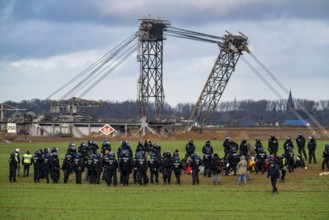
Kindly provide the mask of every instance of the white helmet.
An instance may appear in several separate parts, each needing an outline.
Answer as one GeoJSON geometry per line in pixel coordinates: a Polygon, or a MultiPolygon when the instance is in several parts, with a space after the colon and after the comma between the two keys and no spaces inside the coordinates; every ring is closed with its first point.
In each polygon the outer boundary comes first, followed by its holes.
{"type": "Polygon", "coordinates": [[[17,147],[15,151],[17,152],[20,152],[20,149],[18,148],[17,147]]]}

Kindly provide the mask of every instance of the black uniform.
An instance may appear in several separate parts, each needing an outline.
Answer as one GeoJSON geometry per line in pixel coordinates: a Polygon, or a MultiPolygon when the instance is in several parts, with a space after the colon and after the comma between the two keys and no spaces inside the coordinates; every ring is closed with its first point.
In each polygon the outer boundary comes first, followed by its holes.
{"type": "Polygon", "coordinates": [[[190,139],[188,143],[188,145],[187,143],[185,147],[186,153],[184,159],[185,163],[190,156],[191,158],[191,156],[195,151],[196,147],[195,146],[192,139],[190,139]]]}
{"type": "Polygon", "coordinates": [[[105,180],[108,186],[111,184],[113,184],[115,187],[117,184],[117,174],[118,162],[115,157],[115,154],[112,152],[111,152],[103,158],[104,171],[105,175],[105,180]]]}
{"type": "Polygon", "coordinates": [[[120,172],[121,176],[120,179],[122,184],[128,186],[129,182],[129,175],[131,171],[133,166],[133,162],[131,157],[130,156],[128,151],[125,151],[120,159],[119,164],[120,172]]]}
{"type": "Polygon", "coordinates": [[[327,166],[327,170],[329,170],[329,146],[327,143],[325,146],[325,149],[323,153],[322,169],[323,172],[326,165],[327,166]]]}
{"type": "Polygon", "coordinates": [[[277,179],[281,178],[280,177],[280,172],[279,168],[277,164],[274,164],[276,163],[272,161],[269,168],[267,178],[271,178],[272,189],[272,193],[274,193],[278,191],[276,185],[277,179]]]}
{"type": "Polygon", "coordinates": [[[286,159],[284,153],[283,155],[278,157],[278,163],[281,174],[281,181],[284,181],[285,175],[286,175],[287,165],[286,159]]]}
{"type": "Polygon", "coordinates": [[[83,158],[81,153],[79,151],[76,156],[76,158],[74,158],[74,169],[76,178],[76,182],[77,184],[81,184],[82,182],[82,173],[84,170],[84,158],[83,158]]]}
{"type": "Polygon", "coordinates": [[[205,178],[206,176],[211,177],[211,160],[213,153],[213,148],[210,144],[210,140],[206,141],[206,145],[202,148],[203,157],[204,173],[205,178]]]}
{"type": "Polygon", "coordinates": [[[193,185],[198,184],[199,184],[199,166],[201,166],[202,162],[200,156],[197,155],[191,159],[190,162],[192,169],[192,183],[193,185]]]}
{"type": "Polygon", "coordinates": [[[95,184],[99,184],[100,182],[100,177],[102,170],[102,164],[101,155],[99,152],[96,156],[94,153],[93,166],[93,181],[91,181],[95,184]]]}
{"type": "Polygon", "coordinates": [[[229,169],[226,170],[226,175],[228,175],[229,171],[233,170],[234,176],[236,176],[237,165],[239,160],[239,156],[237,150],[238,152],[238,144],[231,139],[229,142],[230,146],[228,161],[229,163],[229,169]]]}
{"type": "Polygon", "coordinates": [[[291,137],[286,137],[286,140],[283,145],[284,151],[286,158],[288,158],[288,155],[290,151],[294,149],[294,147],[293,143],[290,138],[291,137]]]}
{"type": "Polygon", "coordinates": [[[159,170],[161,163],[157,156],[156,158],[155,152],[150,154],[150,159],[148,161],[148,165],[150,169],[150,175],[151,183],[153,184],[155,179],[155,183],[159,183],[158,177],[159,175],[159,170]]]}
{"type": "Polygon", "coordinates": [[[32,158],[32,162],[34,169],[34,181],[35,183],[40,181],[40,177],[42,161],[41,160],[41,155],[39,151],[36,151],[33,157],[32,158]]]}
{"type": "Polygon", "coordinates": [[[173,160],[170,152],[165,152],[165,153],[162,164],[163,170],[163,181],[166,185],[166,183],[170,184],[171,181],[173,160]]]}
{"type": "Polygon", "coordinates": [[[93,162],[94,158],[94,154],[91,154],[88,158],[86,162],[87,162],[86,164],[87,170],[86,174],[87,176],[87,180],[90,182],[88,183],[93,183],[94,179],[94,167],[93,162]]]}
{"type": "Polygon", "coordinates": [[[54,183],[58,183],[60,176],[60,165],[57,152],[52,152],[52,154],[50,158],[50,164],[51,174],[51,178],[53,182],[54,183]]]}
{"type": "Polygon", "coordinates": [[[229,153],[230,147],[229,140],[230,142],[230,137],[226,137],[226,138],[223,143],[224,155],[225,159],[227,157],[229,153]]]}
{"type": "Polygon", "coordinates": [[[175,157],[174,155],[173,162],[173,168],[176,179],[176,184],[180,184],[181,182],[180,178],[182,170],[182,166],[181,161],[178,155],[176,155],[175,157]]]}
{"type": "Polygon", "coordinates": [[[63,162],[62,167],[63,173],[64,171],[64,183],[68,183],[67,182],[69,178],[70,173],[72,173],[74,169],[73,160],[72,162],[72,157],[71,155],[67,155],[63,162]]]}
{"type": "Polygon", "coordinates": [[[137,168],[137,176],[139,185],[146,185],[149,181],[149,177],[148,179],[147,173],[148,165],[146,157],[141,153],[137,153],[139,154],[136,154],[136,165],[135,165],[137,168]]]}
{"type": "Polygon", "coordinates": [[[265,161],[267,157],[267,156],[264,150],[261,150],[258,154],[257,152],[256,159],[256,164],[255,162],[256,168],[255,166],[256,173],[261,172],[262,174],[264,173],[264,169],[265,161]]]}
{"type": "Polygon", "coordinates": [[[260,139],[256,138],[258,139],[255,139],[256,143],[255,144],[255,150],[256,154],[260,152],[262,151],[260,150],[264,150],[263,144],[261,143],[260,139]]]}
{"type": "Polygon", "coordinates": [[[239,149],[241,154],[245,156],[249,155],[248,154],[248,144],[246,139],[242,139],[242,141],[241,141],[239,149]]]}
{"type": "Polygon", "coordinates": [[[294,167],[295,163],[294,156],[294,152],[291,148],[290,150],[287,155],[287,157],[286,155],[288,169],[289,173],[292,172],[294,172],[294,167]]]}
{"type": "Polygon", "coordinates": [[[299,134],[297,138],[296,137],[296,142],[298,149],[298,154],[302,155],[303,152],[303,154],[305,159],[307,160],[307,155],[305,150],[305,146],[306,142],[305,139],[302,134],[299,134]]]}
{"type": "Polygon", "coordinates": [[[44,153],[43,158],[43,163],[41,165],[41,170],[43,178],[45,178],[47,182],[48,183],[49,183],[50,167],[50,153],[47,151],[48,152],[44,153]]]}
{"type": "Polygon", "coordinates": [[[309,151],[309,161],[310,165],[312,162],[312,158],[313,160],[313,162],[316,163],[316,158],[315,154],[316,146],[316,142],[313,136],[312,135],[309,139],[311,140],[309,141],[307,146],[309,151]]]}
{"type": "Polygon", "coordinates": [[[9,166],[9,182],[16,182],[16,173],[17,163],[15,159],[15,154],[13,153],[12,152],[8,160],[9,166]]]}
{"type": "Polygon", "coordinates": [[[275,157],[277,156],[278,148],[278,142],[277,138],[273,135],[271,135],[269,140],[268,141],[268,148],[270,155],[274,155],[275,157]]]}

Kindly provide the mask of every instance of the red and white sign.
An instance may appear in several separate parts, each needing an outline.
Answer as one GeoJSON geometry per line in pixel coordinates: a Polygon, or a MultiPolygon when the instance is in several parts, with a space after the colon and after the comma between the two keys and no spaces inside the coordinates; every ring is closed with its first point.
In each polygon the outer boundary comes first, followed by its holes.
{"type": "Polygon", "coordinates": [[[116,130],[108,124],[105,124],[104,126],[99,129],[103,134],[108,135],[114,132],[116,130]]]}

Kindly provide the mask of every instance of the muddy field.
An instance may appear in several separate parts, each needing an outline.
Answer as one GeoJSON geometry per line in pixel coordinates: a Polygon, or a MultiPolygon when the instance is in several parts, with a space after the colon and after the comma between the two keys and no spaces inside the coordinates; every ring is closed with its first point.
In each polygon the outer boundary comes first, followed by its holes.
{"type": "MultiPolygon", "coordinates": [[[[239,142],[243,136],[249,140],[254,140],[255,138],[259,138],[262,140],[267,140],[270,134],[274,134],[279,140],[283,140],[286,136],[290,136],[293,140],[297,137],[299,132],[303,133],[305,137],[311,135],[318,136],[312,133],[309,129],[305,128],[293,127],[254,127],[250,128],[242,127],[237,128],[220,128],[204,129],[203,133],[195,132],[187,132],[182,129],[176,129],[174,134],[164,137],[160,137],[157,135],[152,134],[148,134],[145,136],[136,135],[137,131],[131,129],[129,136],[108,136],[97,134],[87,136],[83,138],[61,137],[36,137],[24,135],[10,135],[2,133],[0,136],[0,141],[8,140],[10,141],[21,142],[40,141],[44,142],[59,141],[70,141],[74,140],[77,141],[89,139],[102,140],[108,138],[114,141],[118,141],[124,139],[129,141],[133,141],[150,138],[152,140],[187,140],[191,139],[198,140],[224,140],[226,136],[229,136],[238,142],[239,142]]],[[[322,130],[316,130],[316,133],[321,136],[316,138],[319,140],[329,140],[329,137],[323,134],[322,130]]]]}

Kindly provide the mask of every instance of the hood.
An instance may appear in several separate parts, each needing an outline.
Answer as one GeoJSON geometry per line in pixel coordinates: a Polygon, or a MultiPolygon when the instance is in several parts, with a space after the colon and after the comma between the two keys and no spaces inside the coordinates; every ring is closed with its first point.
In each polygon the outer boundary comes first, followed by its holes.
{"type": "Polygon", "coordinates": [[[240,158],[240,160],[245,160],[245,156],[242,155],[240,158]]]}

